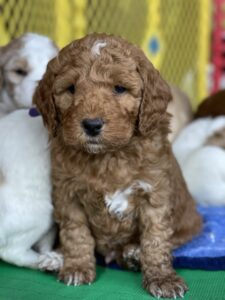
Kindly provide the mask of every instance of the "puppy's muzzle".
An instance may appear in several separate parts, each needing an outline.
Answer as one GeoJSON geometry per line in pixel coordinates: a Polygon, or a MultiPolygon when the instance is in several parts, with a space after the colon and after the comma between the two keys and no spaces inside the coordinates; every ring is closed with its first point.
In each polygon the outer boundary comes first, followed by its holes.
{"type": "Polygon", "coordinates": [[[82,123],[82,126],[85,132],[88,136],[92,136],[93,137],[99,135],[101,131],[102,127],[104,123],[102,119],[100,118],[96,118],[94,119],[83,119],[81,123],[82,123]]]}

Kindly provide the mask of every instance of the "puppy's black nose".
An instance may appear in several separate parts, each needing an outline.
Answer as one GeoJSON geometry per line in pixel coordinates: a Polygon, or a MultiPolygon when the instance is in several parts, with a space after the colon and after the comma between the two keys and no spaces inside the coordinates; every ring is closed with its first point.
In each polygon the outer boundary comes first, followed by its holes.
{"type": "Polygon", "coordinates": [[[82,125],[87,135],[92,136],[96,136],[100,134],[102,126],[103,126],[103,120],[99,118],[94,118],[96,119],[86,119],[82,120],[82,125]]]}

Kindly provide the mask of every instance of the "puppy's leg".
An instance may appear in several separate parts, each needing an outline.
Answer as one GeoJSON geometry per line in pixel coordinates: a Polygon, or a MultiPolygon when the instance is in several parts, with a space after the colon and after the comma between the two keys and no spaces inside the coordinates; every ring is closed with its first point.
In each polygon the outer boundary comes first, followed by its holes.
{"type": "Polygon", "coordinates": [[[39,256],[40,255],[31,249],[27,249],[16,247],[10,247],[9,249],[5,249],[3,253],[0,254],[1,258],[7,262],[10,263],[14,264],[18,266],[25,267],[34,268],[34,269],[38,268],[39,256]]]}
{"type": "Polygon", "coordinates": [[[53,249],[53,246],[56,238],[57,230],[56,225],[53,225],[47,233],[35,244],[34,249],[38,252],[42,254],[49,252],[53,249]]]}
{"type": "Polygon", "coordinates": [[[52,250],[56,239],[57,229],[56,225],[54,224],[51,228],[35,246],[35,250],[36,250],[41,254],[39,258],[38,268],[43,271],[52,271],[57,272],[62,268],[63,264],[63,256],[57,248],[56,251],[52,250]]]}
{"type": "Polygon", "coordinates": [[[14,264],[18,266],[27,267],[37,269],[39,262],[40,258],[40,254],[35,251],[32,247],[41,235],[40,229],[36,223],[30,224],[29,223],[30,227],[27,227],[25,231],[24,228],[23,222],[21,227],[19,227],[20,223],[21,222],[17,222],[17,223],[10,227],[10,223],[6,223],[8,232],[7,230],[4,235],[2,235],[3,239],[3,243],[0,244],[0,258],[7,262],[14,264]]]}
{"type": "Polygon", "coordinates": [[[63,265],[59,273],[59,279],[69,285],[74,285],[89,284],[94,281],[96,274],[94,251],[95,244],[90,232],[85,214],[82,207],[75,200],[70,198],[71,195],[63,194],[64,198],[63,199],[65,207],[62,208],[62,202],[60,202],[60,195],[62,195],[62,191],[55,191],[55,195],[54,199],[55,203],[55,213],[56,219],[59,224],[60,236],[60,241],[61,251],[64,258],[63,265]]]}
{"type": "Polygon", "coordinates": [[[172,213],[172,207],[169,207],[168,199],[171,198],[165,188],[159,188],[156,192],[152,193],[151,199],[143,201],[140,213],[141,225],[140,232],[142,233],[141,238],[141,266],[143,274],[143,285],[153,296],[170,298],[183,297],[184,294],[188,289],[182,278],[178,277],[175,271],[172,267],[172,257],[171,253],[173,248],[171,239],[173,234],[172,213]]]}

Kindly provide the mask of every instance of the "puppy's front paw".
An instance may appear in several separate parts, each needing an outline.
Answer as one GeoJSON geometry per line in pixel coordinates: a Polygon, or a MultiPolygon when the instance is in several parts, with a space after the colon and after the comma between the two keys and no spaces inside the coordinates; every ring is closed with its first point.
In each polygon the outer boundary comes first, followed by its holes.
{"type": "Polygon", "coordinates": [[[176,275],[173,274],[173,275],[165,277],[160,277],[151,279],[145,278],[144,277],[143,284],[144,288],[155,297],[158,298],[172,298],[177,299],[175,298],[179,297],[183,298],[185,293],[188,289],[187,285],[186,285],[182,279],[176,275]]]}
{"type": "Polygon", "coordinates": [[[63,255],[57,252],[52,251],[50,252],[45,253],[41,255],[40,255],[39,259],[38,268],[43,271],[58,271],[62,268],[63,264],[63,255]]]}
{"type": "Polygon", "coordinates": [[[135,271],[139,271],[140,269],[140,246],[135,244],[128,244],[123,250],[122,257],[123,255],[123,263],[124,267],[130,270],[135,271]]]}
{"type": "Polygon", "coordinates": [[[59,280],[63,282],[69,286],[69,285],[78,286],[85,284],[89,284],[90,285],[95,279],[96,274],[95,271],[91,270],[77,270],[73,272],[71,272],[61,271],[58,277],[59,280]]]}

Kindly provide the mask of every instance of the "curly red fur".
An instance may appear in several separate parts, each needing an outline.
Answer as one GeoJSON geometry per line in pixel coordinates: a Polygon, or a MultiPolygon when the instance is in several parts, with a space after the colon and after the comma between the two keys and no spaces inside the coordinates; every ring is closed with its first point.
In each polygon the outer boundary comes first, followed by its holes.
{"type": "Polygon", "coordinates": [[[180,296],[188,289],[182,279],[178,277],[172,267],[172,249],[189,240],[201,230],[201,219],[195,209],[195,205],[187,189],[178,166],[172,153],[170,144],[167,139],[169,123],[169,116],[166,111],[171,95],[169,87],[145,56],[141,50],[122,39],[104,34],[92,34],[67,46],[49,63],[46,74],[36,90],[34,101],[42,114],[51,136],[52,175],[53,181],[53,198],[55,209],[55,217],[60,229],[60,239],[64,260],[64,265],[59,274],[60,279],[70,284],[80,284],[93,281],[95,277],[95,266],[94,249],[106,257],[114,253],[118,262],[126,264],[123,258],[127,257],[127,249],[140,247],[140,261],[143,274],[143,286],[155,296],[169,297],[180,296]],[[82,120],[87,118],[100,118],[105,122],[98,137],[89,137],[82,127],[82,120]],[[110,203],[105,200],[119,194],[124,196],[129,204],[123,211],[119,216],[116,211],[110,210],[110,203]],[[93,53],[92,48],[99,41],[107,44],[100,49],[100,54],[93,53]],[[126,86],[126,93],[116,94],[113,90],[116,85],[126,86]],[[74,93],[68,89],[72,84],[75,88],[74,93]]]}

